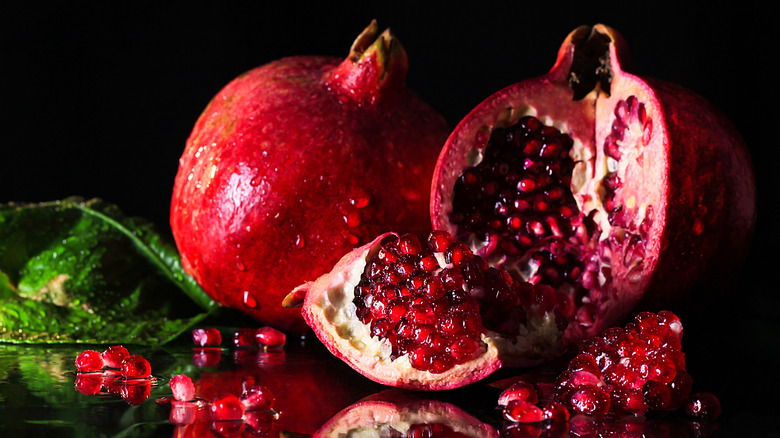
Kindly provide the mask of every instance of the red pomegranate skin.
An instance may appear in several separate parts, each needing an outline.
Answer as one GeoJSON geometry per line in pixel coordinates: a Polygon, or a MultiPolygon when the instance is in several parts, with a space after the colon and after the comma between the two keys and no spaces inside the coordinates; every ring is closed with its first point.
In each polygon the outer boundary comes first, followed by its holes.
{"type": "Polygon", "coordinates": [[[303,333],[308,330],[298,309],[282,309],[281,300],[296,286],[324,274],[344,254],[390,228],[422,233],[429,228],[427,212],[431,176],[439,151],[449,132],[445,119],[405,87],[407,60],[405,51],[388,30],[377,38],[375,22],[357,39],[347,60],[315,56],[286,57],[242,74],[219,91],[201,115],[187,141],[175,181],[170,215],[171,226],[184,266],[209,295],[222,305],[237,308],[264,324],[286,331],[303,333]]]}

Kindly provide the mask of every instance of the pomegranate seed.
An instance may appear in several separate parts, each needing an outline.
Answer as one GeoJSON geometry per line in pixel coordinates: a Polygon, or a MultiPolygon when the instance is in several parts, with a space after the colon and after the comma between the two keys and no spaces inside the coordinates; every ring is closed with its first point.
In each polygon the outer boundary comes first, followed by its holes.
{"type": "Polygon", "coordinates": [[[582,414],[597,417],[602,416],[608,412],[610,408],[610,395],[606,392],[593,385],[583,385],[572,394],[571,399],[571,405],[574,410],[582,414]]]}
{"type": "Polygon", "coordinates": [[[103,361],[104,359],[105,366],[112,368],[120,368],[122,362],[129,354],[128,350],[122,346],[111,346],[102,353],[103,361]]]}
{"type": "Polygon", "coordinates": [[[193,399],[195,394],[195,387],[191,379],[186,374],[180,374],[173,377],[169,383],[174,399],[180,401],[188,401],[193,399]]]}
{"type": "Polygon", "coordinates": [[[257,346],[256,333],[256,329],[244,328],[239,328],[234,332],[233,337],[233,343],[235,347],[248,347],[257,346]]]}
{"type": "Polygon", "coordinates": [[[151,374],[151,365],[146,359],[139,355],[131,355],[123,360],[121,367],[121,375],[126,379],[141,379],[148,378],[151,374]]]}
{"type": "Polygon", "coordinates": [[[280,348],[284,346],[286,341],[286,335],[282,332],[271,327],[262,327],[257,329],[255,335],[256,341],[259,345],[271,348],[280,348]]]}
{"type": "Polygon", "coordinates": [[[705,420],[709,421],[717,419],[721,413],[721,405],[716,396],[710,393],[698,393],[690,396],[686,402],[684,407],[686,414],[693,418],[700,420],[705,420]]]}
{"type": "Polygon", "coordinates": [[[550,421],[556,423],[563,423],[568,422],[570,418],[570,414],[568,410],[563,404],[556,402],[545,402],[540,407],[543,413],[543,417],[545,421],[550,421]]]}
{"type": "Polygon", "coordinates": [[[199,328],[192,331],[192,336],[193,342],[196,346],[203,347],[216,347],[221,344],[222,340],[221,334],[219,330],[214,328],[199,328]]]}
{"type": "Polygon", "coordinates": [[[512,422],[525,423],[532,423],[544,421],[544,414],[542,410],[533,403],[531,402],[520,400],[511,400],[503,410],[504,418],[512,422]]]}
{"type": "Polygon", "coordinates": [[[527,382],[521,380],[516,382],[501,393],[498,399],[498,404],[505,407],[511,400],[520,400],[532,403],[538,403],[538,395],[535,386],[527,382]]]}
{"type": "Polygon", "coordinates": [[[273,408],[275,401],[275,396],[269,389],[263,386],[254,386],[254,387],[247,389],[242,395],[240,399],[246,410],[268,410],[273,408]]]}
{"type": "Polygon", "coordinates": [[[76,367],[79,372],[96,372],[101,370],[104,366],[104,359],[101,353],[93,350],[85,350],[76,357],[75,362],[76,367]]]}
{"type": "Polygon", "coordinates": [[[236,395],[231,394],[212,401],[211,406],[212,416],[214,420],[230,421],[241,420],[244,414],[245,409],[244,405],[236,395]]]}

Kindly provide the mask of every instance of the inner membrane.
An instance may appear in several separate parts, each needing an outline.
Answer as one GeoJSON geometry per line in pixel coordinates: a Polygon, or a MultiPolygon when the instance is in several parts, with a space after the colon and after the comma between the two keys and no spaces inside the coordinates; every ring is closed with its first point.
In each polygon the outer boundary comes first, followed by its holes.
{"type": "Polygon", "coordinates": [[[610,132],[597,150],[585,152],[576,149],[572,137],[530,115],[523,117],[510,126],[493,129],[486,145],[480,145],[482,160],[462,173],[455,183],[450,221],[456,226],[458,239],[466,242],[494,266],[502,267],[517,277],[535,284],[546,284],[558,290],[558,309],[571,321],[586,327],[593,324],[597,308],[606,304],[613,278],[613,270],[636,276],[641,275],[647,232],[652,221],[652,206],[643,204],[634,195],[638,190],[624,188],[632,173],[642,169],[644,156],[643,149],[650,141],[652,122],[647,116],[643,102],[632,96],[616,103],[610,132]]]}

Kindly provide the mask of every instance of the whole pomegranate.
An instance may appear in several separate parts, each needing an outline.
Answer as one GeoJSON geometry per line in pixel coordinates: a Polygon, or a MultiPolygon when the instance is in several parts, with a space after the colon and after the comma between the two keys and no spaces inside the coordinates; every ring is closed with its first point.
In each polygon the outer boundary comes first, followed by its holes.
{"type": "Polygon", "coordinates": [[[553,68],[544,76],[514,84],[489,97],[466,116],[453,131],[439,157],[432,184],[431,214],[434,228],[449,231],[494,266],[500,267],[531,283],[549,285],[557,289],[559,311],[568,318],[567,339],[574,340],[595,335],[629,316],[638,307],[652,309],[673,303],[694,286],[706,291],[728,284],[744,259],[755,220],[755,185],[751,161],[742,140],[727,119],[702,98],[677,85],[628,73],[628,49],[621,35],[605,25],[577,28],[564,40],[553,68]]]}
{"type": "Polygon", "coordinates": [[[298,311],[281,308],[281,300],[293,288],[326,272],[342,255],[388,229],[415,231],[428,228],[429,181],[439,152],[449,132],[445,120],[405,86],[407,55],[389,29],[378,36],[376,21],[371,23],[356,40],[346,60],[315,56],[283,58],[240,75],[217,94],[198,119],[181,158],[173,192],[170,217],[173,234],[185,268],[212,298],[223,305],[238,308],[264,324],[288,331],[302,332],[306,327],[298,311]]]}

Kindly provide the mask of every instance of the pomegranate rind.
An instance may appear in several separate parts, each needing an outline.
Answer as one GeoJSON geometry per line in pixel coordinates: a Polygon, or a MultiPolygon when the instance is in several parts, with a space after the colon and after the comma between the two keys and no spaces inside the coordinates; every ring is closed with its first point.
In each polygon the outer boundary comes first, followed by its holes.
{"type": "Polygon", "coordinates": [[[342,410],[311,436],[320,437],[346,436],[359,431],[365,431],[367,436],[375,436],[379,431],[392,429],[407,437],[407,432],[412,425],[425,424],[445,424],[459,437],[496,438],[500,435],[497,430],[489,424],[483,423],[462,409],[450,403],[434,400],[417,399],[407,396],[384,392],[366,398],[342,410]]]}
{"type": "MultiPolygon", "coordinates": [[[[643,241],[645,256],[640,262],[613,257],[611,284],[596,301],[596,320],[580,323],[570,321],[565,337],[572,342],[592,336],[627,319],[636,308],[656,309],[672,306],[693,289],[712,294],[731,283],[744,262],[755,225],[755,179],[749,155],[742,139],[728,120],[706,100],[681,87],[629,73],[622,68],[630,64],[627,44],[617,32],[604,25],[578,28],[569,35],[561,46],[555,64],[545,76],[523,81],[500,90],[477,106],[455,127],[442,150],[434,172],[430,210],[433,227],[458,235],[456,225],[450,222],[453,187],[463,170],[481,162],[481,152],[475,145],[486,142],[494,128],[510,126],[524,116],[532,116],[570,136],[575,141],[570,155],[576,163],[571,188],[581,212],[604,210],[598,191],[609,164],[603,146],[612,126],[616,103],[633,95],[643,104],[652,123],[648,142],[639,153],[644,157],[633,156],[618,163],[619,174],[628,178],[627,189],[617,194],[622,205],[632,209],[633,225],[639,225],[651,205],[653,214],[643,241]],[[592,35],[608,38],[607,61],[611,75],[608,91],[597,85],[580,100],[574,100],[574,92],[569,83],[576,47],[592,35]]],[[[472,236],[468,242],[473,251],[494,265],[511,270],[525,262],[523,258],[508,260],[500,254],[482,254],[483,243],[472,236]]],[[[610,224],[603,213],[596,221],[601,227],[600,242],[610,236],[610,224]]]]}
{"type": "Polygon", "coordinates": [[[463,386],[483,379],[501,367],[498,350],[490,339],[483,335],[482,339],[488,347],[485,352],[475,359],[455,366],[441,374],[413,369],[406,354],[394,360],[390,360],[390,344],[370,336],[370,328],[355,316],[354,300],[354,288],[358,283],[367,263],[379,250],[383,241],[396,233],[383,233],[371,242],[345,255],[334,267],[331,272],[320,277],[315,282],[308,282],[294,289],[283,302],[286,307],[302,304],[302,317],[330,352],[367,378],[379,383],[400,388],[419,390],[444,390],[463,386]]]}

